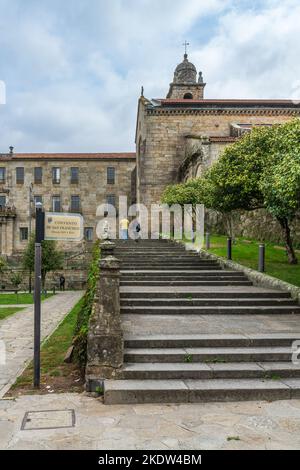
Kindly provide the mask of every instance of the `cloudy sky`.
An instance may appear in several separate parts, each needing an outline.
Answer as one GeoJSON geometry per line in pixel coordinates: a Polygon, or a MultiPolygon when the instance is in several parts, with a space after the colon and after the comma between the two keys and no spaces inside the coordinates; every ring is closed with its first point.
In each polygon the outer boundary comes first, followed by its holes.
{"type": "Polygon", "coordinates": [[[300,98],[300,42],[299,38],[300,0],[75,0],[0,0],[0,79],[6,84],[6,104],[0,104],[0,152],[6,152],[10,144],[19,152],[35,152],[130,151],[134,149],[134,135],[137,101],[142,84],[148,98],[165,97],[177,63],[181,61],[183,52],[182,44],[186,38],[191,44],[189,58],[201,70],[207,83],[205,98],[300,98]]]}

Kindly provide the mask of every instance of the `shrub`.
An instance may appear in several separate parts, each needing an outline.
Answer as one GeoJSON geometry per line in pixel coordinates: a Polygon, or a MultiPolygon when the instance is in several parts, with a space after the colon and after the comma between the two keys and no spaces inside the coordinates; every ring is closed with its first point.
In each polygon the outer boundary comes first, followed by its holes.
{"type": "Polygon", "coordinates": [[[92,260],[89,271],[87,281],[87,289],[83,299],[82,307],[78,315],[77,321],[74,334],[75,334],[73,342],[74,346],[74,356],[83,372],[84,371],[87,359],[87,340],[89,319],[91,314],[95,295],[97,282],[99,275],[99,270],[100,250],[99,241],[97,241],[94,246],[92,260]]]}

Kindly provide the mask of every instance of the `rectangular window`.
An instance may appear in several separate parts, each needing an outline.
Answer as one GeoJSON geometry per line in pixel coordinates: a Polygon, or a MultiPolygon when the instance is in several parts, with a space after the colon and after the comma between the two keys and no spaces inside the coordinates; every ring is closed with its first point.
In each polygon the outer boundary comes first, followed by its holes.
{"type": "Polygon", "coordinates": [[[24,167],[17,167],[16,170],[16,183],[19,184],[24,184],[24,167]]]}
{"type": "Polygon", "coordinates": [[[6,196],[4,195],[0,195],[0,209],[5,207],[6,205],[6,196]]]}
{"type": "Polygon", "coordinates": [[[23,242],[28,240],[28,228],[26,227],[21,227],[20,230],[20,241],[23,242]]]}
{"type": "Polygon", "coordinates": [[[107,184],[115,184],[115,168],[113,167],[108,167],[107,170],[107,184]]]}
{"type": "Polygon", "coordinates": [[[89,227],[86,227],[84,230],[84,237],[86,241],[93,241],[93,228],[89,227]]]}
{"type": "Polygon", "coordinates": [[[74,196],[71,196],[71,212],[79,212],[80,210],[80,196],[76,195],[72,195],[74,196]]]}
{"type": "Polygon", "coordinates": [[[35,167],[34,170],[34,183],[37,184],[41,184],[42,182],[42,167],[35,167]]]}
{"type": "Polygon", "coordinates": [[[4,183],[6,178],[6,168],[2,167],[0,169],[0,183],[4,183]]]}
{"type": "Polygon", "coordinates": [[[37,203],[41,203],[42,205],[43,201],[43,197],[39,195],[35,195],[34,198],[34,205],[36,206],[37,203]]]}
{"type": "Polygon", "coordinates": [[[60,196],[53,196],[52,199],[52,211],[55,212],[60,212],[61,210],[61,200],[60,196]]]}
{"type": "Polygon", "coordinates": [[[61,176],[61,172],[59,167],[53,167],[52,170],[52,180],[53,184],[60,184],[61,176]]]}
{"type": "Polygon", "coordinates": [[[79,180],[79,168],[77,167],[72,167],[71,170],[71,183],[74,184],[78,184],[79,180]]]}
{"type": "MultiPolygon", "coordinates": [[[[109,205],[113,206],[114,208],[116,205],[116,198],[114,194],[110,194],[106,196],[106,204],[109,205]]],[[[109,212],[109,207],[107,207],[107,211],[109,212]]]]}

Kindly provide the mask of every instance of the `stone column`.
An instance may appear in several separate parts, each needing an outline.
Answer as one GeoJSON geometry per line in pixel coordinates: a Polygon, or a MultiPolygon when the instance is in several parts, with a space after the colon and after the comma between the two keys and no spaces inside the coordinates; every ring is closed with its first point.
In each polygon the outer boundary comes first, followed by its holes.
{"type": "Polygon", "coordinates": [[[123,335],[121,327],[119,286],[120,280],[120,263],[113,255],[114,243],[106,239],[101,245],[100,277],[97,283],[93,309],[90,318],[87,345],[87,355],[86,380],[87,390],[91,391],[95,390],[96,386],[102,386],[104,379],[118,378],[123,364],[123,335]]]}
{"type": "Polygon", "coordinates": [[[2,230],[1,239],[1,254],[3,255],[7,255],[6,242],[6,220],[4,221],[3,219],[1,226],[2,230]]]}
{"type": "Polygon", "coordinates": [[[14,245],[14,220],[13,218],[9,218],[7,221],[7,229],[6,246],[6,250],[7,250],[6,254],[10,257],[13,253],[14,245]]]}

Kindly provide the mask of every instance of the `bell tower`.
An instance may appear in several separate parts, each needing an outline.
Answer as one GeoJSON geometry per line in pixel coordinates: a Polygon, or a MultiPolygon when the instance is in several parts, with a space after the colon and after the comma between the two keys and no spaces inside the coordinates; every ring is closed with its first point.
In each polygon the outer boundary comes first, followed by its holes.
{"type": "MultiPolygon", "coordinates": [[[[202,72],[199,72],[197,80],[197,71],[195,66],[188,59],[188,55],[186,49],[185,50],[184,59],[175,69],[173,81],[170,85],[169,91],[166,98],[175,99],[189,99],[200,100],[204,98],[204,89],[206,85],[203,80],[202,72]]],[[[185,42],[185,48],[189,44],[185,42]]]]}

